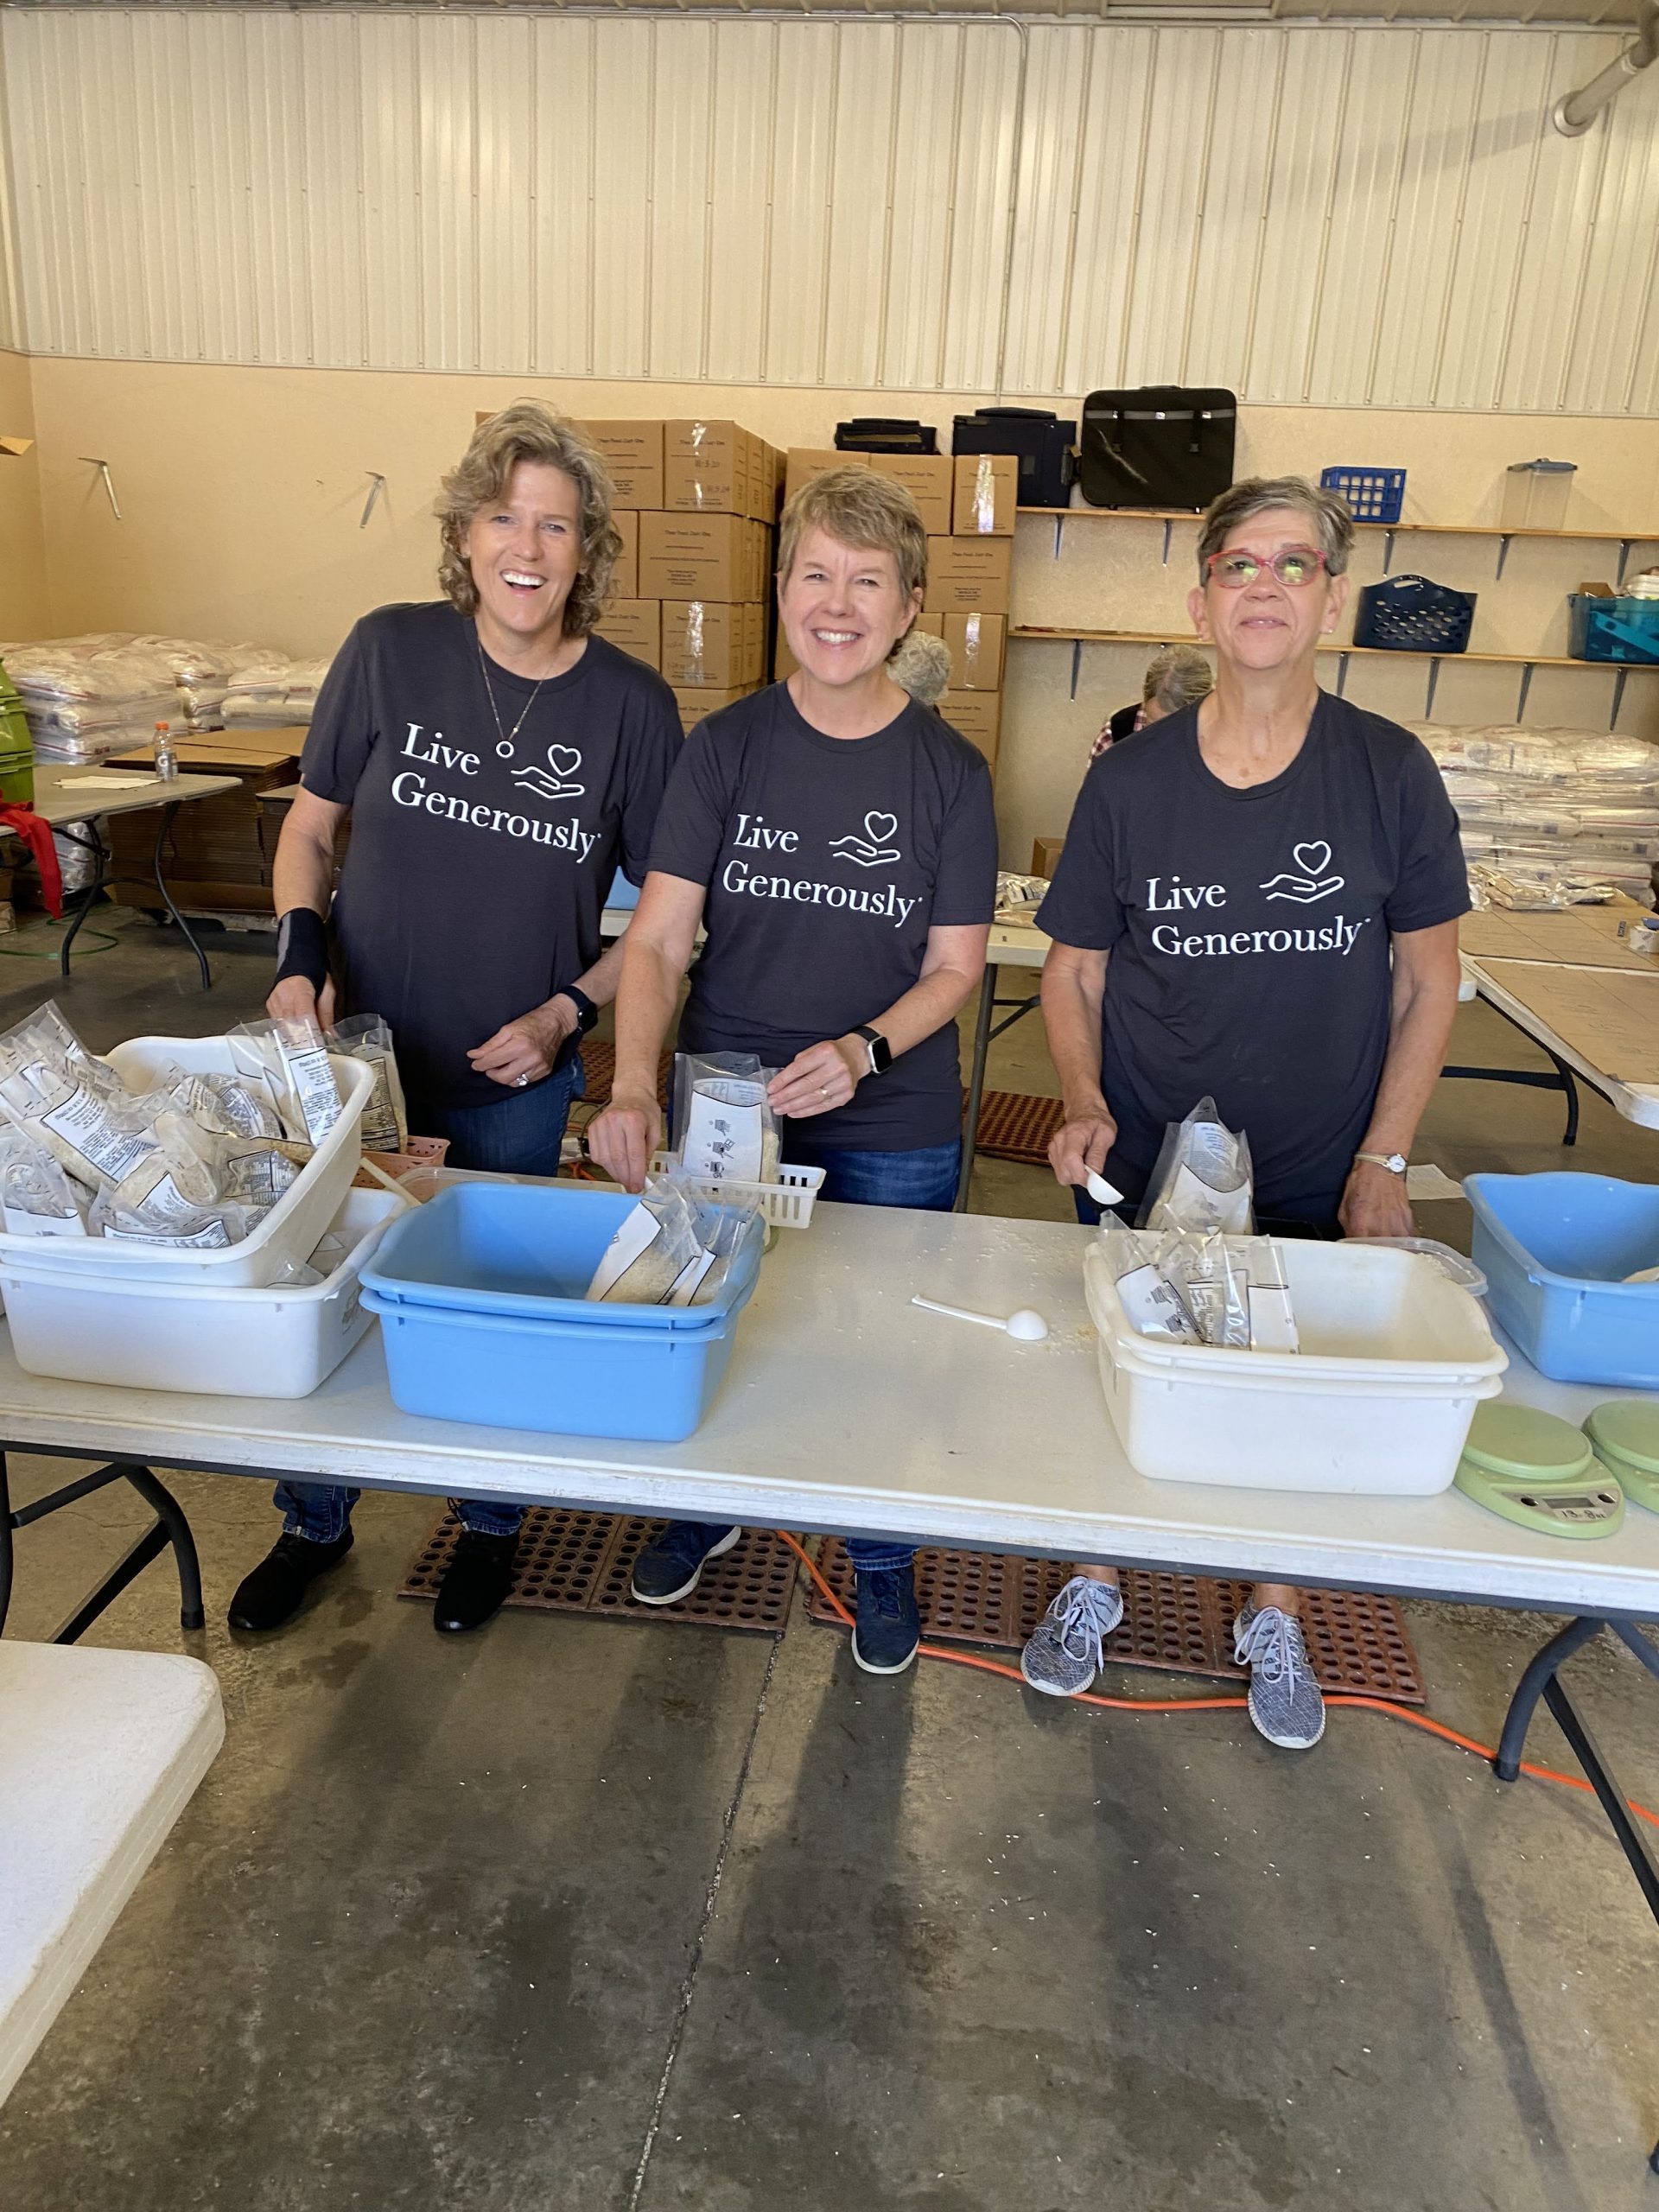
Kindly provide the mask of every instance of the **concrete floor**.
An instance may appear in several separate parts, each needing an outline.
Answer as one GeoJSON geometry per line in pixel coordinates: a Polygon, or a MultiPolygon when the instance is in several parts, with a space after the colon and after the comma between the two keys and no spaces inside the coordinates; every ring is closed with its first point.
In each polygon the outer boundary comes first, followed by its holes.
{"type": "MultiPolygon", "coordinates": [[[[467,2209],[467,2212],[820,2212],[1353,2208],[1355,2212],[1611,2212],[1655,2201],[1644,2157],[1659,2128],[1659,2039],[1649,1999],[1659,1937],[1592,1802],[1539,1783],[1503,1789],[1483,1764],[1382,1717],[1343,1713],[1311,1756],[1277,1755],[1229,1714],[1116,1716],[1054,1704],[963,1670],[928,1666],[885,1685],[855,1675],[842,1638],[796,1616],[781,1642],[690,1628],[507,1613],[474,1640],[441,1642],[425,1609],[392,1596],[432,1510],[415,1497],[365,1498],[354,1554],[289,1631],[264,1643],[228,1634],[223,1605],[274,1529],[260,1485],[178,1476],[202,1548],[210,1624],[183,1638],[165,1568],[152,1568],[88,1640],[202,1654],[219,1672],[229,1721],[226,1748],[0,2115],[0,2204],[9,2212],[467,2209]]],[[[130,924],[58,995],[89,1041],[221,1027],[257,1007],[269,966],[259,940],[214,944],[219,988],[204,998],[175,944],[130,924]]],[[[1577,1154],[1560,1153],[1560,1102],[1536,1091],[1444,1083],[1418,1152],[1447,1168],[1572,1165],[1652,1178],[1659,1145],[1588,1099],[1577,1154]]],[[[1436,1716],[1488,1743],[1544,1618],[1424,1605],[1409,1610],[1436,1716]]],[[[22,1535],[11,1636],[46,1636],[138,1519],[109,1492],[22,1535]]],[[[1585,1713],[1636,1795],[1659,1804],[1654,1703],[1633,1661],[1599,1647],[1573,1662],[1585,1713]]],[[[1038,1171],[990,1163],[976,1185],[982,1209],[1065,1217],[1065,1200],[1038,1171]]],[[[996,1047],[994,1084],[1052,1088],[1035,1020],[996,1047]]],[[[1454,1056],[1491,1064],[1529,1058],[1496,1016],[1463,1014],[1454,1056]]],[[[0,1020],[9,1023],[57,985],[19,960],[0,973],[0,1020]]],[[[1132,1697],[1191,1694],[1192,1684],[1126,1671],[1101,1687],[1132,1697]]],[[[13,1466],[21,1498],[48,1488],[59,1471],[28,1459],[13,1466]]],[[[1462,1242],[1467,1209],[1446,1205],[1427,1225],[1462,1242]]],[[[1547,1719],[1532,1755],[1571,1765],[1547,1719]]]]}

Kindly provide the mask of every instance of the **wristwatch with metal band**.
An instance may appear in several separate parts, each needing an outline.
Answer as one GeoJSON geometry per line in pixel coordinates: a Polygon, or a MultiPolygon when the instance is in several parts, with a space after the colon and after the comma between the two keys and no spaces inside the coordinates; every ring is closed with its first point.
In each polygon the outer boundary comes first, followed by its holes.
{"type": "Polygon", "coordinates": [[[1408,1171],[1408,1161],[1405,1156],[1398,1153],[1385,1154],[1366,1152],[1357,1152],[1354,1156],[1356,1160],[1377,1166],[1397,1176],[1404,1176],[1408,1171]]]}
{"type": "Polygon", "coordinates": [[[851,1033],[865,1041],[868,1057],[870,1074],[879,1074],[886,1071],[891,1066],[893,1056],[888,1040],[879,1030],[868,1026],[859,1026],[851,1033]]]}

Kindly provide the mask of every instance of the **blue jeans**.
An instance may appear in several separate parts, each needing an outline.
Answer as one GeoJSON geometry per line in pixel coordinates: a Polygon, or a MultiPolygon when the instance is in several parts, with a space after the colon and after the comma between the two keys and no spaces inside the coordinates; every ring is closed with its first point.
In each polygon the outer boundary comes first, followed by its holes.
{"type": "MultiPolygon", "coordinates": [[[[450,1139],[447,1165],[476,1171],[555,1176],[570,1106],[583,1094],[583,1070],[578,1052],[556,1072],[521,1091],[506,1090],[500,1100],[477,1106],[440,1107],[411,1099],[408,1120],[415,1133],[450,1139]]],[[[344,1533],[360,1491],[345,1486],[289,1481],[276,1485],[273,1501],[284,1516],[284,1531],[319,1541],[334,1541],[344,1533]]],[[[524,1508],[491,1501],[451,1500],[465,1529],[483,1535],[512,1535],[522,1522],[524,1508]]]]}
{"type": "MultiPolygon", "coordinates": [[[[848,1149],[829,1150],[814,1154],[810,1164],[821,1166],[827,1171],[820,1196],[828,1202],[906,1207],[921,1211],[950,1211],[954,1206],[961,1165],[961,1142],[944,1146],[893,1152],[848,1149]]],[[[917,1546],[899,1540],[848,1537],[845,1547],[857,1570],[867,1572],[905,1571],[910,1567],[917,1546]]]]}

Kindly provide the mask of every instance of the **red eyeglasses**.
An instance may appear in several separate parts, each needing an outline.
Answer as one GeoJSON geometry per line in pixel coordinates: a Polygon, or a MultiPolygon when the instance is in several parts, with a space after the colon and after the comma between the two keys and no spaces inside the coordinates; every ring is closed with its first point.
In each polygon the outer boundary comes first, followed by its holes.
{"type": "Polygon", "coordinates": [[[1244,549],[1232,548],[1211,554],[1206,563],[1206,575],[1227,589],[1241,589],[1253,583],[1267,567],[1281,583],[1294,588],[1312,584],[1326,566],[1324,552],[1310,547],[1292,545],[1268,557],[1244,549]]]}

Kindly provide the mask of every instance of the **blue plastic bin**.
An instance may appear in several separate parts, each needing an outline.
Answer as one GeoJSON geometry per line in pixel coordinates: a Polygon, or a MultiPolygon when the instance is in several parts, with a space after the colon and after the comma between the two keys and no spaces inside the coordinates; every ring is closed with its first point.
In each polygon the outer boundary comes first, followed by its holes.
{"type": "Polygon", "coordinates": [[[1487,1274],[1489,1305],[1496,1318],[1541,1373],[1560,1381],[1659,1388],[1659,1284],[1630,1284],[1624,1277],[1659,1262],[1659,1187],[1571,1172],[1526,1176],[1476,1173],[1464,1183],[1473,1210],[1472,1256],[1487,1274]]]}
{"type": "Polygon", "coordinates": [[[1345,500],[1357,521],[1389,524],[1400,523],[1407,473],[1406,469],[1342,465],[1324,468],[1320,479],[1321,488],[1333,491],[1345,500]]]}
{"type": "Polygon", "coordinates": [[[714,1300],[684,1308],[585,1301],[584,1291],[614,1231],[635,1201],[625,1194],[576,1187],[455,1185],[393,1224],[363,1275],[363,1303],[380,1318],[391,1398],[404,1411],[443,1420],[591,1436],[674,1442],[691,1434],[702,1418],[728,1363],[739,1315],[754,1290],[766,1232],[758,1218],[751,1225],[714,1300]]]}
{"type": "Polygon", "coordinates": [[[1570,622],[1569,653],[1572,658],[1608,664],[1640,666],[1659,664],[1659,600],[1638,598],[1631,594],[1611,597],[1574,593],[1568,595],[1570,622]]]}

